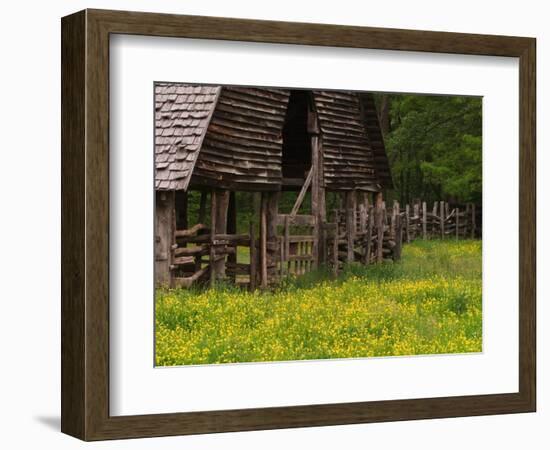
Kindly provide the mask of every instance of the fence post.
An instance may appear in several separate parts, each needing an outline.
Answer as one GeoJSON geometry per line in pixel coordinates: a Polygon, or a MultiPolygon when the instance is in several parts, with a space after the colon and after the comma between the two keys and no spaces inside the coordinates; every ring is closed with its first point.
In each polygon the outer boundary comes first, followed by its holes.
{"type": "Polygon", "coordinates": [[[443,201],[440,201],[440,219],[441,235],[441,239],[444,239],[445,235],[445,206],[443,201]]]}
{"type": "Polygon", "coordinates": [[[382,193],[378,193],[376,199],[376,204],[375,215],[377,235],[377,244],[376,259],[377,263],[383,262],[383,246],[384,228],[384,224],[385,210],[384,203],[382,197],[382,193]]]}
{"type": "Polygon", "coordinates": [[[410,241],[410,208],[409,204],[407,204],[405,210],[405,217],[406,237],[406,242],[409,243],[410,241]]]}
{"type": "Polygon", "coordinates": [[[396,221],[395,226],[396,224],[395,235],[395,245],[394,249],[393,256],[394,261],[400,260],[401,256],[402,240],[402,228],[401,217],[402,216],[398,215],[396,217],[396,221]]]}
{"type": "Polygon", "coordinates": [[[249,253],[250,251],[250,266],[249,264],[250,276],[249,289],[252,291],[256,289],[257,260],[256,244],[255,233],[255,227],[253,222],[251,221],[249,226],[250,244],[249,253]]]}
{"type": "Polygon", "coordinates": [[[422,235],[424,240],[428,239],[427,238],[427,206],[426,202],[422,202],[422,235]]]}
{"type": "Polygon", "coordinates": [[[363,233],[366,231],[367,225],[367,210],[364,204],[362,202],[359,206],[360,226],[360,232],[363,233]]]}
{"type": "Polygon", "coordinates": [[[459,238],[459,209],[457,206],[454,211],[455,211],[455,228],[456,240],[460,239],[459,238]]]}
{"type": "Polygon", "coordinates": [[[354,247],[356,219],[355,208],[355,191],[347,191],[345,199],[346,203],[346,228],[347,250],[347,262],[354,262],[354,247]]]}
{"type": "Polygon", "coordinates": [[[213,188],[211,191],[211,219],[210,242],[209,264],[210,268],[210,282],[212,286],[215,282],[216,278],[215,259],[216,257],[214,241],[215,243],[215,236],[217,225],[216,221],[217,217],[217,197],[216,193],[213,188]]]}
{"type": "Polygon", "coordinates": [[[339,255],[338,256],[339,242],[339,225],[338,227],[339,214],[338,210],[334,210],[334,227],[333,252],[333,272],[335,277],[339,276],[338,275],[339,255]]]}
{"type": "Polygon", "coordinates": [[[368,224],[366,238],[365,252],[364,259],[364,263],[368,265],[370,262],[371,246],[372,234],[374,222],[374,208],[370,207],[368,211],[368,224]]]}
{"type": "Polygon", "coordinates": [[[261,272],[260,282],[261,288],[266,288],[268,284],[267,257],[267,217],[268,201],[267,194],[263,193],[261,201],[260,228],[260,274],[261,272]]]}

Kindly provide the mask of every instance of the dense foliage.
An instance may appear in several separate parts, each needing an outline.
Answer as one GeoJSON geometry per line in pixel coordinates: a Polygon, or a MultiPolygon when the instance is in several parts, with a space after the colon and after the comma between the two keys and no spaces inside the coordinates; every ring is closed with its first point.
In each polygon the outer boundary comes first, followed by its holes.
{"type": "Polygon", "coordinates": [[[440,200],[481,203],[482,189],[482,99],[478,97],[423,95],[384,94],[377,98],[388,156],[395,186],[394,196],[404,204],[418,198],[428,201],[440,200]]]}
{"type": "Polygon", "coordinates": [[[158,290],[156,298],[156,364],[161,366],[195,364],[316,359],[446,353],[480,352],[482,339],[482,316],[481,241],[418,241],[404,247],[402,263],[367,266],[351,265],[338,280],[329,279],[322,271],[286,282],[275,292],[248,292],[232,287],[219,287],[207,290],[158,290]]]}

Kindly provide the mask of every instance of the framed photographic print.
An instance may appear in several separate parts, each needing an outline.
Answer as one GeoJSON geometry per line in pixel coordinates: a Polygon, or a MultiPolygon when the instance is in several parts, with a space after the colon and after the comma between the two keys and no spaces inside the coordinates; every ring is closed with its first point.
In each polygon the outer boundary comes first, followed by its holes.
{"type": "Polygon", "coordinates": [[[87,10],[62,18],[62,432],[87,440],[157,436],[525,412],[535,411],[535,39],[527,38],[94,10],[87,10]]]}

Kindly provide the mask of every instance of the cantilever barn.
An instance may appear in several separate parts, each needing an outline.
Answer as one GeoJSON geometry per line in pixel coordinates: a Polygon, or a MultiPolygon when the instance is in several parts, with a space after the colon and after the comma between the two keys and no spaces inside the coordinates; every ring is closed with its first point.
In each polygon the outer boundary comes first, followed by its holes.
{"type": "Polygon", "coordinates": [[[385,213],[377,215],[383,190],[392,187],[391,176],[372,94],[343,91],[300,90],[159,83],[155,87],[156,120],[155,125],[155,274],[157,286],[188,287],[196,283],[207,283],[222,279],[255,288],[270,286],[289,274],[298,275],[324,265],[336,274],[344,262],[357,261],[365,264],[391,257],[395,243],[387,232],[385,213]],[[256,193],[257,218],[244,233],[238,234],[236,228],[239,205],[235,205],[235,193],[243,191],[256,193]],[[294,192],[294,207],[285,213],[278,210],[281,191],[294,192]],[[200,191],[200,208],[192,215],[187,200],[190,191],[200,191]],[[327,211],[328,195],[339,197],[338,207],[327,211]],[[307,214],[300,214],[304,201],[310,202],[307,214]],[[236,255],[244,253],[247,257],[241,262],[236,255]]]}

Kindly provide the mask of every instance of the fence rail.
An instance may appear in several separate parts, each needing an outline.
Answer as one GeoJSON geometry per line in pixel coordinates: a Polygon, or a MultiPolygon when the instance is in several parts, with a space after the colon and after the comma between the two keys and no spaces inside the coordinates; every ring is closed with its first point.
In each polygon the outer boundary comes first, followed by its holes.
{"type": "Polygon", "coordinates": [[[347,263],[358,262],[366,265],[391,260],[400,260],[403,243],[411,242],[416,239],[451,239],[472,238],[478,235],[479,229],[475,204],[453,205],[439,200],[429,209],[427,202],[416,202],[402,207],[395,201],[390,209],[382,201],[375,204],[347,202],[346,207],[333,210],[329,215],[331,220],[318,224],[316,218],[310,215],[278,214],[275,221],[278,232],[274,240],[264,242],[256,238],[257,232],[252,222],[248,234],[212,233],[209,227],[199,224],[189,229],[175,231],[170,259],[170,267],[174,287],[189,287],[197,283],[204,283],[215,278],[224,278],[253,289],[275,283],[288,276],[299,276],[316,269],[320,263],[329,267],[336,276],[347,263]],[[237,262],[237,247],[249,247],[249,263],[237,262]]]}

